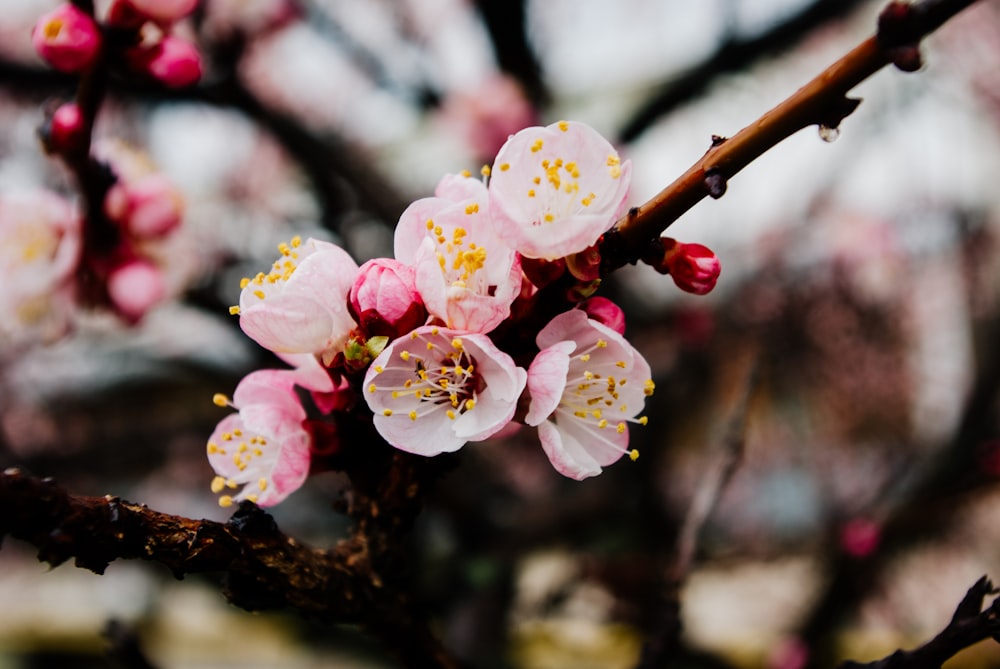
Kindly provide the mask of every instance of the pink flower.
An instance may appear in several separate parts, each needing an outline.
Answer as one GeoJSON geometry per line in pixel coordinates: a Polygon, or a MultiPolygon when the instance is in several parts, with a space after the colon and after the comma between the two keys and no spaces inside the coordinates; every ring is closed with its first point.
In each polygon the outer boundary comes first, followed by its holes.
{"type": "Polygon", "coordinates": [[[721,272],[721,264],[715,253],[703,245],[694,243],[686,244],[671,238],[660,238],[663,249],[662,258],[655,258],[650,264],[660,273],[669,273],[678,287],[687,292],[699,295],[707,294],[714,288],[721,272]]]}
{"type": "Polygon", "coordinates": [[[396,259],[413,264],[416,270],[416,286],[429,313],[441,319],[449,328],[477,332],[488,332],[509,316],[511,304],[520,292],[521,272],[517,254],[502,242],[490,224],[488,212],[488,194],[485,186],[476,179],[448,175],[439,186],[436,197],[418,200],[404,211],[396,228],[394,243],[396,259]]]}
{"type": "Polygon", "coordinates": [[[91,16],[69,3],[64,3],[40,18],[34,27],[32,33],[32,43],[37,53],[56,69],[66,72],[78,72],[89,68],[96,58],[101,46],[101,37],[99,29],[91,16]]]}
{"type": "Polygon", "coordinates": [[[427,312],[415,285],[416,276],[413,268],[394,259],[376,258],[363,264],[349,294],[349,305],[353,316],[368,336],[385,336],[396,338],[427,322],[427,312]]]}
{"type": "Polygon", "coordinates": [[[169,88],[181,88],[193,85],[200,79],[202,73],[201,58],[195,46],[184,40],[171,35],[167,35],[154,45],[136,47],[126,51],[126,59],[133,70],[147,75],[169,88]]]}
{"type": "Polygon", "coordinates": [[[307,415],[298,400],[295,390],[295,373],[290,370],[259,370],[248,375],[238,384],[231,404],[224,396],[216,395],[215,404],[233,406],[238,412],[223,419],[209,438],[207,447],[208,461],[217,474],[210,487],[215,494],[243,487],[236,495],[227,494],[220,497],[219,504],[225,508],[245,498],[264,507],[277,504],[302,485],[309,473],[311,437],[302,424],[307,415]]]}
{"type": "Polygon", "coordinates": [[[359,268],[344,250],[331,243],[310,239],[304,243],[296,236],[290,243],[278,245],[282,256],[272,265],[271,270],[243,280],[239,306],[230,311],[240,314],[240,325],[244,332],[262,346],[278,353],[306,353],[322,355],[329,360],[342,349],[347,337],[356,325],[348,312],[347,298],[359,268]]]}
{"type": "Polygon", "coordinates": [[[37,339],[50,340],[62,334],[67,328],[74,298],[74,274],[79,264],[82,246],[80,218],[70,203],[55,194],[44,192],[0,197],[0,273],[4,278],[3,289],[0,293],[0,340],[29,341],[37,339]]]}
{"type": "Polygon", "coordinates": [[[639,353],[616,331],[588,318],[582,310],[570,310],[555,317],[537,336],[536,342],[541,350],[529,368],[527,386],[531,398],[525,422],[538,428],[543,449],[556,470],[567,477],[579,480],[596,475],[627,452],[634,459],[639,453],[627,449],[629,436],[627,422],[647,423],[645,417],[635,418],[653,389],[649,366],[639,353]]]}
{"type": "Polygon", "coordinates": [[[120,180],[111,187],[105,197],[104,208],[109,218],[121,224],[130,234],[140,238],[162,237],[177,227],[182,220],[184,203],[181,195],[170,179],[159,173],[151,173],[130,181],[120,180]]]}
{"type": "Polygon", "coordinates": [[[144,18],[162,24],[170,24],[177,21],[191,13],[198,4],[198,0],[124,0],[121,4],[129,5],[134,12],[144,18]]]}
{"type": "Polygon", "coordinates": [[[388,443],[402,450],[426,456],[455,451],[469,441],[481,441],[495,434],[511,421],[526,380],[526,373],[485,336],[425,325],[394,341],[372,362],[364,381],[364,396],[374,415],[374,424],[379,433],[388,443]]]}
{"type": "Polygon", "coordinates": [[[138,321],[151,309],[163,299],[166,293],[166,288],[162,271],[150,262],[143,260],[133,260],[122,265],[111,271],[107,281],[108,294],[112,304],[121,315],[131,321],[138,321]]]}
{"type": "Polygon", "coordinates": [[[582,251],[595,244],[601,235],[609,229],[624,211],[630,182],[631,164],[627,161],[623,163],[612,146],[592,128],[580,123],[562,121],[549,126],[527,128],[512,136],[499,151],[492,169],[489,187],[491,215],[498,234],[512,247],[526,257],[556,259],[582,251]]]}
{"type": "Polygon", "coordinates": [[[479,156],[494,156],[510,135],[525,127],[537,124],[537,114],[516,80],[504,74],[495,74],[487,77],[472,89],[457,91],[448,96],[442,110],[442,121],[450,126],[452,133],[462,135],[479,156]]]}

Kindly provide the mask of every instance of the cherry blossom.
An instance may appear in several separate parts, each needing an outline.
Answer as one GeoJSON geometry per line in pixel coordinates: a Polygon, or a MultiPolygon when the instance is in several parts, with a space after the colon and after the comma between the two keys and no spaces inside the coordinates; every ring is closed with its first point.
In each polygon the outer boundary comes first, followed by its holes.
{"type": "Polygon", "coordinates": [[[630,183],[631,165],[629,161],[622,162],[614,148],[593,129],[582,123],[561,121],[550,126],[526,128],[512,136],[500,150],[492,167],[489,187],[491,216],[498,235],[522,255],[533,258],[556,259],[580,252],[595,244],[602,234],[609,229],[624,211],[630,183]]]}
{"type": "Polygon", "coordinates": [[[517,254],[499,238],[489,221],[487,188],[479,181],[468,177],[449,175],[439,185],[435,197],[418,200],[404,211],[396,228],[394,243],[396,259],[415,266],[417,288],[429,313],[439,318],[447,327],[476,332],[488,332],[509,316],[511,304],[520,291],[521,272],[517,254]]]}
{"type": "Polygon", "coordinates": [[[243,279],[239,306],[231,308],[231,313],[240,315],[240,325],[244,332],[262,346],[278,353],[308,353],[322,355],[329,361],[343,346],[356,324],[349,314],[347,304],[348,295],[359,268],[344,250],[332,243],[311,239],[304,242],[297,236],[288,243],[279,244],[280,257],[266,274],[262,272],[251,278],[243,279]]]}
{"type": "Polygon", "coordinates": [[[303,424],[306,414],[295,392],[296,373],[291,370],[259,370],[248,375],[238,384],[231,402],[224,395],[215,395],[215,404],[236,408],[239,412],[222,419],[209,439],[207,447],[208,461],[217,474],[210,487],[215,494],[227,492],[218,499],[223,508],[245,499],[263,506],[271,506],[280,502],[303,484],[309,472],[311,437],[303,424]]]}
{"type": "Polygon", "coordinates": [[[32,43],[37,53],[56,69],[66,72],[78,72],[89,68],[96,58],[101,46],[100,30],[92,17],[72,4],[65,3],[40,17],[32,32],[32,43]]]}
{"type": "Polygon", "coordinates": [[[635,418],[654,387],[647,362],[618,332],[589,318],[583,310],[570,310],[555,317],[537,336],[536,342],[541,350],[529,367],[527,385],[531,401],[524,421],[529,425],[537,426],[543,449],[556,470],[568,477],[579,480],[596,475],[627,453],[634,459],[639,453],[628,450],[628,422],[646,423],[646,417],[635,418]]]}
{"type": "Polygon", "coordinates": [[[80,218],[70,203],[55,194],[44,192],[0,197],[0,271],[4,278],[4,288],[0,293],[0,339],[28,341],[38,338],[49,341],[63,334],[68,325],[75,286],[73,278],[80,260],[82,246],[80,218]]]}
{"type": "Polygon", "coordinates": [[[515,365],[510,356],[498,349],[485,335],[429,326],[424,326],[392,342],[373,362],[364,379],[364,396],[374,415],[374,424],[380,435],[389,443],[399,449],[424,456],[456,451],[467,442],[487,439],[506,426],[514,415],[518,399],[526,384],[526,372],[515,365]]]}

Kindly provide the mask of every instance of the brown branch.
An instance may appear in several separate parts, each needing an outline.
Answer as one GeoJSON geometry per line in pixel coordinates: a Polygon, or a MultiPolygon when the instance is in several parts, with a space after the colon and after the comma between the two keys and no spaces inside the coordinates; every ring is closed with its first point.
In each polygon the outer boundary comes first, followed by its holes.
{"type": "Polygon", "coordinates": [[[985,597],[1000,592],[985,575],[970,588],[957,608],[951,621],[934,639],[911,651],[899,650],[880,660],[867,663],[848,661],[841,664],[839,669],[939,669],[943,663],[971,645],[990,638],[1000,641],[1000,598],[996,598],[986,609],[982,608],[985,597]]]}
{"type": "MultiPolygon", "coordinates": [[[[387,539],[373,520],[330,550],[313,549],[282,533],[268,514],[245,501],[227,523],[191,519],[159,512],[111,496],[91,497],[71,495],[49,479],[40,479],[10,468],[0,475],[0,539],[8,535],[37,546],[39,559],[56,567],[72,558],[77,566],[101,574],[114,559],[138,559],[161,563],[178,578],[195,573],[224,573],[224,594],[231,603],[251,611],[293,608],[308,617],[325,623],[356,624],[392,644],[387,645],[408,667],[457,667],[430,632],[423,616],[398,583],[400,574],[386,572],[382,553],[387,539]]],[[[389,484],[408,497],[420,466],[394,459],[389,484]]],[[[372,509],[357,508],[357,514],[392,517],[372,509]]]]}
{"type": "Polygon", "coordinates": [[[724,194],[727,182],[745,167],[786,138],[811,125],[837,128],[842,120],[853,111],[861,101],[846,95],[856,86],[889,63],[896,63],[901,69],[910,70],[919,65],[918,41],[977,0],[927,0],[920,4],[911,5],[892,1],[880,15],[878,32],[860,44],[784,101],[730,138],[714,137],[711,148],[681,176],[646,203],[629,211],[606,236],[601,246],[604,274],[638,258],[644,245],[659,235],[683,214],[707,196],[718,198],[724,194]]]}

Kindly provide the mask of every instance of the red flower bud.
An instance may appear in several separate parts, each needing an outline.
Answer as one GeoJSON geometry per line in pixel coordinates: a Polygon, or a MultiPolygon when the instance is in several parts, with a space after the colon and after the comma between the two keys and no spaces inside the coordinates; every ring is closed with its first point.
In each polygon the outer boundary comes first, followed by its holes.
{"type": "Polygon", "coordinates": [[[48,150],[63,154],[73,153],[82,148],[82,144],[84,140],[84,118],[80,107],[75,103],[70,102],[59,106],[52,115],[45,139],[48,150]]]}
{"type": "Polygon", "coordinates": [[[662,255],[655,258],[645,258],[658,272],[670,275],[678,287],[687,292],[702,295],[711,291],[715,286],[721,271],[721,263],[713,251],[698,243],[685,244],[671,238],[659,238],[662,249],[662,255]]]}

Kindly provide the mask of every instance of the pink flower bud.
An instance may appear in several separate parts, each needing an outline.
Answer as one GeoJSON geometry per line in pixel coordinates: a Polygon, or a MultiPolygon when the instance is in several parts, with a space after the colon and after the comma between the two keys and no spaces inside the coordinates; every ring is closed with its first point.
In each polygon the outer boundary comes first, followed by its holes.
{"type": "Polygon", "coordinates": [[[112,303],[118,312],[128,320],[136,321],[142,318],[149,310],[163,299],[166,290],[162,272],[149,261],[135,260],[120,266],[112,271],[107,282],[107,290],[112,303]]]}
{"type": "Polygon", "coordinates": [[[706,294],[714,288],[721,271],[721,264],[714,252],[700,244],[685,244],[671,238],[660,238],[663,251],[663,256],[647,260],[658,272],[670,274],[676,285],[684,291],[700,295],[706,294]]]}
{"type": "Polygon", "coordinates": [[[64,154],[73,153],[81,149],[83,145],[85,128],[83,114],[79,106],[75,103],[70,102],[64,104],[57,108],[53,114],[47,131],[46,140],[48,150],[64,154]]]}
{"type": "Polygon", "coordinates": [[[56,69],[66,72],[78,72],[88,68],[94,61],[100,49],[101,37],[98,26],[90,16],[72,4],[66,3],[39,18],[32,32],[32,43],[37,53],[56,69]]]}
{"type": "Polygon", "coordinates": [[[414,268],[390,258],[376,258],[363,264],[349,294],[349,307],[353,316],[367,335],[397,337],[423,325],[427,319],[427,311],[415,286],[416,277],[414,268]]]}
{"type": "Polygon", "coordinates": [[[615,303],[611,300],[607,298],[595,296],[590,298],[582,303],[581,307],[590,319],[594,320],[606,326],[624,336],[625,328],[625,316],[623,310],[615,303]]]}
{"type": "Polygon", "coordinates": [[[145,18],[160,24],[170,24],[190,14],[198,4],[198,0],[125,0],[121,4],[130,5],[135,12],[145,18]]]}
{"type": "Polygon", "coordinates": [[[200,56],[195,46],[189,42],[171,35],[165,35],[161,41],[150,47],[137,47],[126,51],[126,58],[134,71],[146,74],[169,88],[182,88],[195,84],[200,78],[202,73],[200,56]]]}
{"type": "Polygon", "coordinates": [[[183,201],[179,193],[171,181],[161,173],[151,173],[130,183],[119,181],[109,190],[105,199],[105,212],[109,218],[118,222],[131,234],[140,238],[150,238],[161,237],[170,232],[180,224],[183,212],[183,201]]]}
{"type": "Polygon", "coordinates": [[[863,558],[869,556],[878,548],[881,538],[881,527],[875,522],[865,518],[856,518],[844,524],[841,528],[839,537],[841,549],[848,555],[855,558],[863,558]]]}

